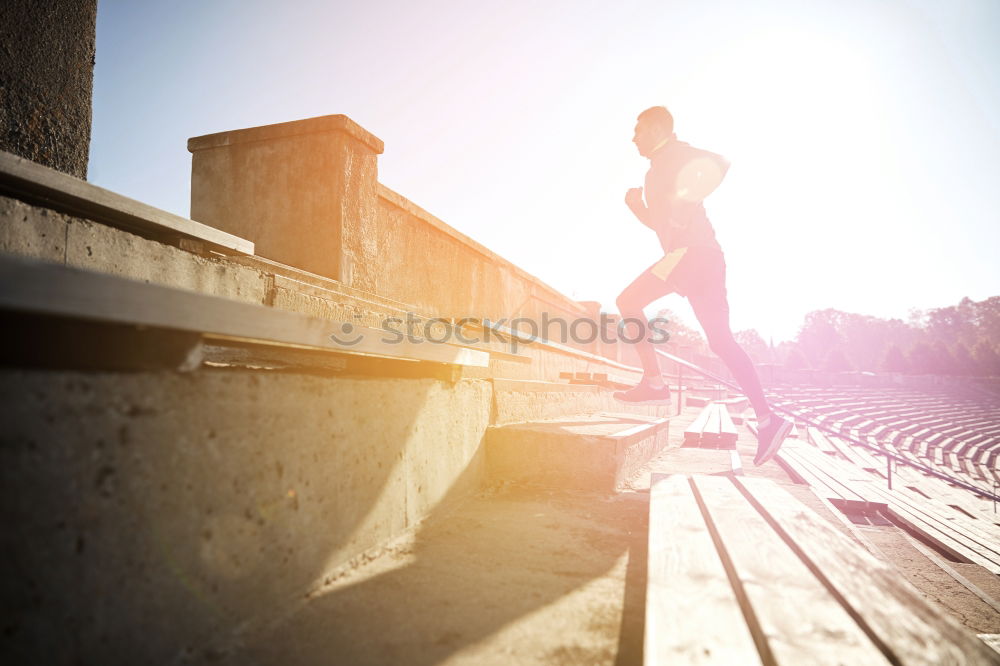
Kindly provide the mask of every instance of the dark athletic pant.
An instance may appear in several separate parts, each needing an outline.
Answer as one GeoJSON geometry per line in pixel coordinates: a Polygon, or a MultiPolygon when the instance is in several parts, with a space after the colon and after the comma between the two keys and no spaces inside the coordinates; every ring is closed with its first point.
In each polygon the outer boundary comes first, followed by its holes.
{"type": "MultiPolygon", "coordinates": [[[[686,254],[665,280],[653,274],[650,267],[636,278],[617,298],[617,305],[623,318],[634,318],[646,323],[643,308],[663,296],[676,292],[687,297],[704,332],[711,350],[722,359],[748,398],[759,418],[770,412],[758,375],[750,358],[734,338],[729,324],[729,307],[725,282],[726,269],[723,252],[712,248],[693,247],[688,249],[686,254]]],[[[648,329],[644,330],[640,340],[634,344],[646,377],[661,376],[661,371],[648,329]]],[[[628,339],[636,339],[635,324],[629,324],[628,339]]]]}

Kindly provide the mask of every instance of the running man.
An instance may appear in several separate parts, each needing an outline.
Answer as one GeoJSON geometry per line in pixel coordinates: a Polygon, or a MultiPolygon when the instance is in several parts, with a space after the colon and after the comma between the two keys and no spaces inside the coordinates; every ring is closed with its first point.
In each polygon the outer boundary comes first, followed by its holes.
{"type": "MultiPolygon", "coordinates": [[[[665,295],[676,292],[688,299],[713,351],[723,360],[749,399],[758,419],[758,448],[754,463],[760,466],[773,457],[791,428],[791,423],[771,411],[752,361],[735,340],[730,327],[725,275],[726,271],[724,256],[702,202],[721,182],[730,164],[722,156],[693,147],[675,138],[673,117],[665,107],[657,106],[643,111],[638,117],[633,140],[640,155],[649,159],[651,164],[645,178],[645,187],[629,189],[624,201],[636,217],[657,234],[665,256],[637,277],[618,297],[617,304],[623,318],[646,322],[643,308],[665,295]]],[[[640,338],[635,345],[643,370],[643,378],[637,386],[614,395],[619,400],[632,403],[663,402],[669,400],[670,392],[665,384],[653,345],[644,333],[640,336],[632,332],[630,339],[640,338]]]]}

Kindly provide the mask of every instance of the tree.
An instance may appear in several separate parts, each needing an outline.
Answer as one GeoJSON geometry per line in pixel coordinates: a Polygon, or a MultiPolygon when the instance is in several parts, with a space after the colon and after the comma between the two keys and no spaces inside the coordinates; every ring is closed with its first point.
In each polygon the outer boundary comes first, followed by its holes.
{"type": "MultiPolygon", "coordinates": [[[[925,310],[911,309],[906,320],[886,319],[828,308],[807,313],[794,342],[811,367],[826,367],[831,359],[840,365],[840,357],[831,355],[837,348],[849,365],[861,370],[885,370],[935,374],[965,374],[971,372],[1000,374],[1000,361],[995,360],[1000,353],[1000,295],[977,302],[965,297],[956,305],[925,310]]],[[[778,357],[789,363],[787,348],[784,343],[778,347],[778,357]]]]}
{"type": "Polygon", "coordinates": [[[893,344],[889,346],[880,368],[888,372],[904,373],[909,370],[909,365],[899,346],[893,344]]]}
{"type": "MultiPolygon", "coordinates": [[[[995,296],[982,301],[974,303],[975,314],[975,318],[979,339],[985,339],[992,342],[994,345],[1000,342],[1000,296],[995,296]]],[[[973,347],[978,341],[978,339],[969,343],[973,347]]]]}
{"type": "Polygon", "coordinates": [[[669,334],[669,340],[666,344],[666,349],[674,353],[679,352],[682,348],[690,352],[701,354],[708,354],[709,350],[707,342],[700,332],[690,327],[670,309],[664,308],[655,313],[657,318],[666,319],[668,323],[662,326],[669,334]]]}
{"type": "Polygon", "coordinates": [[[893,322],[866,315],[850,313],[840,313],[837,329],[843,341],[842,350],[848,360],[853,362],[854,367],[864,370],[876,370],[885,353],[885,349],[893,332],[893,322]]]}
{"type": "Polygon", "coordinates": [[[908,364],[912,373],[919,374],[934,374],[937,370],[937,361],[933,349],[929,343],[922,341],[914,345],[909,351],[907,355],[908,364]]]}
{"type": "Polygon", "coordinates": [[[927,314],[926,330],[932,340],[950,344],[961,341],[972,343],[978,338],[976,310],[976,304],[966,296],[958,305],[932,309],[927,314]]]}
{"type": "Polygon", "coordinates": [[[854,369],[841,348],[837,347],[830,350],[824,364],[824,370],[831,372],[835,372],[848,371],[854,369]]]}
{"type": "Polygon", "coordinates": [[[814,311],[807,314],[804,323],[797,336],[798,346],[813,366],[818,367],[825,359],[832,349],[840,345],[842,340],[835,324],[839,319],[840,313],[832,308],[827,310],[814,311]]]}
{"type": "Polygon", "coordinates": [[[953,347],[951,355],[953,359],[954,367],[954,374],[967,376],[975,374],[976,366],[968,347],[962,342],[959,342],[953,347]]]}
{"type": "Polygon", "coordinates": [[[983,376],[991,376],[1000,374],[1000,358],[991,342],[985,338],[979,340],[972,350],[972,357],[976,367],[976,374],[983,376]]]}
{"type": "Polygon", "coordinates": [[[915,329],[922,330],[926,325],[927,316],[925,312],[916,308],[910,308],[908,311],[908,325],[915,329]]]}
{"type": "Polygon", "coordinates": [[[770,348],[756,329],[738,330],[734,335],[735,339],[756,364],[772,362],[772,356],[770,348]]]}
{"type": "Polygon", "coordinates": [[[794,370],[799,370],[808,368],[809,364],[807,359],[801,350],[798,346],[793,346],[789,351],[784,364],[787,369],[794,370]]]}
{"type": "Polygon", "coordinates": [[[945,375],[952,375],[957,374],[957,366],[954,358],[945,342],[939,339],[933,343],[932,347],[935,367],[934,374],[945,375]]]}

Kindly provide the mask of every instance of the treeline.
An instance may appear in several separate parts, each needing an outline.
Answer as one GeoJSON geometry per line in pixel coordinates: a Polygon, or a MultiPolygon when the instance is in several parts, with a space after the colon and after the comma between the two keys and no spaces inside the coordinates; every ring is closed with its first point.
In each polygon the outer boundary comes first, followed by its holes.
{"type": "MultiPolygon", "coordinates": [[[[754,330],[740,331],[735,335],[756,363],[773,363],[794,369],[807,368],[831,371],[883,371],[915,374],[1000,376],[1000,295],[976,302],[966,297],[957,305],[923,311],[912,310],[907,321],[874,317],[829,309],[814,311],[807,315],[795,339],[772,347],[754,330]]],[[[701,352],[708,351],[699,333],[679,323],[677,329],[678,343],[701,352]]]]}

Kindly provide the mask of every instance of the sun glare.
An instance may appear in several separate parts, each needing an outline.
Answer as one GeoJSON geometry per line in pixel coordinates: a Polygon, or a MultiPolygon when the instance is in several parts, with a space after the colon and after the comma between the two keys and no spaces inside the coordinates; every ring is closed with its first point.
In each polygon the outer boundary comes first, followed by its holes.
{"type": "Polygon", "coordinates": [[[823,252],[851,252],[856,235],[840,233],[825,237],[830,230],[860,230],[877,236],[895,231],[885,227],[873,228],[871,223],[892,218],[883,184],[894,172],[885,155],[879,86],[865,50],[858,45],[818,33],[775,29],[752,33],[690,71],[672,97],[680,101],[678,137],[723,154],[734,163],[724,186],[705,203],[724,247],[739,249],[729,253],[734,280],[731,285],[734,327],[758,327],[767,336],[769,323],[782,339],[793,333],[801,314],[787,315],[787,301],[816,301],[814,280],[788,281],[786,259],[807,243],[823,242],[823,252]],[[787,291],[784,303],[759,299],[766,286],[780,282],[787,291]],[[760,254],[780,258],[772,265],[749,261],[760,254]]]}

